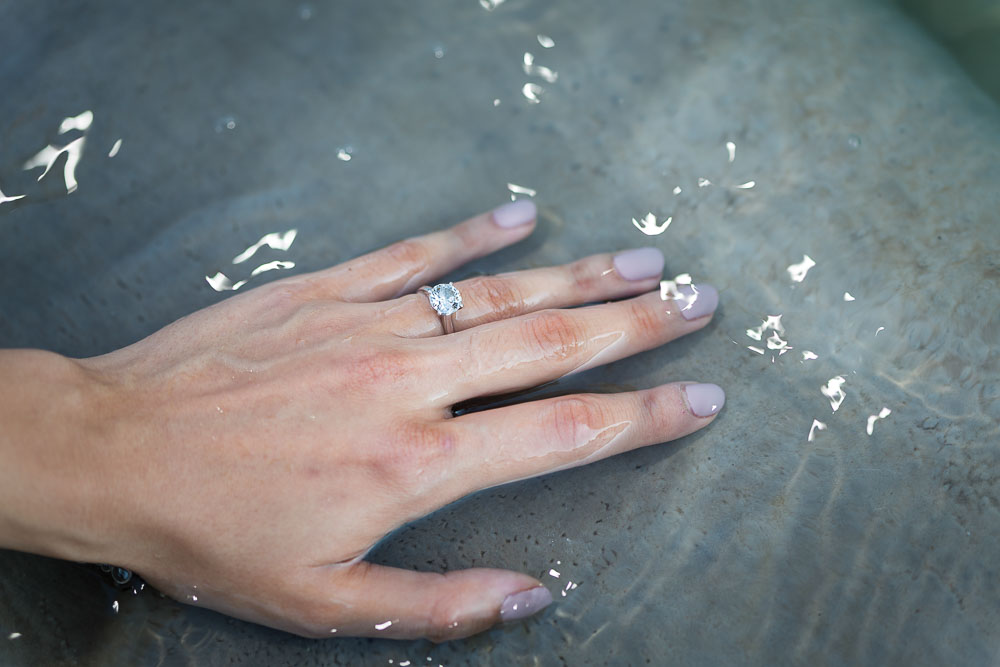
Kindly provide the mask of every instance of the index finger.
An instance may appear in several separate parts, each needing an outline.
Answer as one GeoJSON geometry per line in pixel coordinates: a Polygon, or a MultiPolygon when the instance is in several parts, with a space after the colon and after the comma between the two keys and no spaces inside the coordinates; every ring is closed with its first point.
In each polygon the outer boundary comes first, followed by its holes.
{"type": "Polygon", "coordinates": [[[456,498],[480,489],[582,465],[640,447],[671,441],[703,428],[713,421],[725,403],[725,394],[718,385],[687,382],[677,382],[639,391],[610,394],[577,394],[535,401],[462,415],[443,422],[459,444],[453,460],[458,468],[450,476],[451,492],[456,498]]]}

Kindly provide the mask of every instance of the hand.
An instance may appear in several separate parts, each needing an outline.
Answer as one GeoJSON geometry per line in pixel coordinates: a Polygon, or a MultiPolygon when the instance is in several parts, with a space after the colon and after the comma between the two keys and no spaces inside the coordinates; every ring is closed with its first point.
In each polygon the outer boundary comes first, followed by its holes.
{"type": "Polygon", "coordinates": [[[373,565],[361,559],[388,532],[473,491],[582,464],[691,433],[710,423],[725,399],[715,385],[674,383],[632,393],[571,395],[453,416],[450,407],[465,399],[523,389],[646,350],[703,327],[711,317],[718,297],[712,287],[687,288],[688,301],[662,300],[658,288],[664,258],[655,248],[592,256],[564,266],[475,278],[456,283],[466,304],[455,316],[456,333],[442,336],[442,323],[418,288],[462,264],[527,237],[535,225],[535,204],[522,200],[451,228],[402,242],[323,271],[287,278],[247,291],[184,318],[128,348],[78,362],[98,388],[95,401],[107,436],[76,462],[105,489],[90,515],[102,517],[86,527],[101,559],[133,570],[176,599],[298,634],[319,637],[353,635],[444,640],[477,633],[504,619],[517,619],[543,608],[552,598],[534,577],[490,568],[427,574],[373,565]],[[563,307],[638,295],[634,298],[573,309],[563,307]]]}

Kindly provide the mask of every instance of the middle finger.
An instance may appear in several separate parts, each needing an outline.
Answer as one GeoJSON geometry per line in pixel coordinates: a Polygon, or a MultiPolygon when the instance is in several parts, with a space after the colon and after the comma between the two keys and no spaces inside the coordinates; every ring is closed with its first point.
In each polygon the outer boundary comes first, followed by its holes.
{"type": "Polygon", "coordinates": [[[647,350],[704,327],[711,319],[718,301],[718,292],[711,285],[699,284],[679,287],[680,297],[663,300],[658,290],[622,301],[571,309],[549,309],[418,342],[428,351],[445,391],[435,398],[435,407],[445,407],[471,398],[520,390],[647,350]]]}

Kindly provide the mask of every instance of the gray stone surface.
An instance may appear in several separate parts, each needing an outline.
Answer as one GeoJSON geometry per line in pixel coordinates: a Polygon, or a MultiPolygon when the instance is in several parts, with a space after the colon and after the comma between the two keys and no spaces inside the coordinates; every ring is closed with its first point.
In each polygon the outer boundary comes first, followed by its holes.
{"type": "Polygon", "coordinates": [[[710,428],[684,440],[476,495],[399,531],[374,552],[380,562],[433,570],[483,565],[521,569],[547,580],[558,601],[539,618],[446,645],[365,640],[306,641],[157,597],[116,593],[91,568],[13,553],[0,553],[0,661],[4,664],[462,664],[983,664],[1000,662],[1000,554],[998,241],[1000,114],[936,45],[893,7],[878,2],[509,0],[488,13],[474,0],[446,2],[102,2],[95,5],[49,1],[0,4],[0,190],[27,198],[0,204],[0,346],[38,346],[78,357],[110,351],[222,297],[204,279],[222,269],[235,280],[247,277],[230,259],[265,233],[297,228],[300,236],[287,252],[266,250],[260,260],[294,260],[297,271],[318,269],[411,234],[435,229],[504,201],[509,182],[537,189],[542,221],[534,238],[450,276],[553,264],[596,252],[652,243],[665,250],[670,275],[686,272],[719,286],[723,304],[712,326],[688,339],[542,389],[537,394],[644,387],[679,378],[715,381],[729,392],[725,412],[710,428]],[[61,120],[93,110],[75,193],[65,196],[60,164],[38,184],[20,165],[57,136],[61,120]],[[746,330],[779,313],[791,351],[754,353],[746,330]],[[649,211],[674,220],[664,234],[646,238],[629,221],[649,211]],[[835,376],[845,377],[846,398],[836,413],[819,389],[835,376]],[[560,76],[550,84],[521,70],[525,50],[560,76]],[[800,283],[786,269],[807,255],[817,263],[800,283]],[[520,94],[529,80],[546,88],[538,105],[520,94]],[[867,419],[885,406],[892,411],[867,434],[867,419]],[[539,32],[556,40],[551,50],[539,46],[539,32]],[[736,143],[735,161],[729,162],[724,142],[736,143]],[[828,427],[808,438],[814,418],[828,427]]]}

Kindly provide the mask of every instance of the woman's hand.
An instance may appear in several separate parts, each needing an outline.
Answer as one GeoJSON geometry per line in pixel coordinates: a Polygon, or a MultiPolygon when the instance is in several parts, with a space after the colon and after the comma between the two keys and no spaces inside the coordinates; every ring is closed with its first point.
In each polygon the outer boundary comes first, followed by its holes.
{"type": "Polygon", "coordinates": [[[456,283],[466,304],[455,316],[455,333],[442,336],[442,324],[419,287],[469,261],[527,237],[535,224],[535,204],[522,200],[439,232],[401,242],[324,271],[282,279],[238,295],[182,319],[128,348],[78,363],[99,389],[93,398],[105,435],[75,459],[80,473],[100,480],[101,492],[88,512],[89,558],[127,567],[176,599],[310,637],[356,635],[443,640],[471,635],[502,620],[521,618],[549,604],[551,596],[534,577],[502,570],[473,569],[437,574],[374,566],[361,558],[391,530],[476,490],[590,462],[638,447],[675,439],[707,425],[723,404],[723,393],[713,385],[674,383],[628,394],[573,394],[452,417],[451,405],[469,398],[519,390],[650,349],[706,325],[718,299],[712,287],[697,285],[695,299],[663,300],[657,288],[664,259],[655,248],[597,255],[563,266],[475,278],[456,283]],[[624,297],[634,298],[573,309],[563,307],[624,297]]]}

